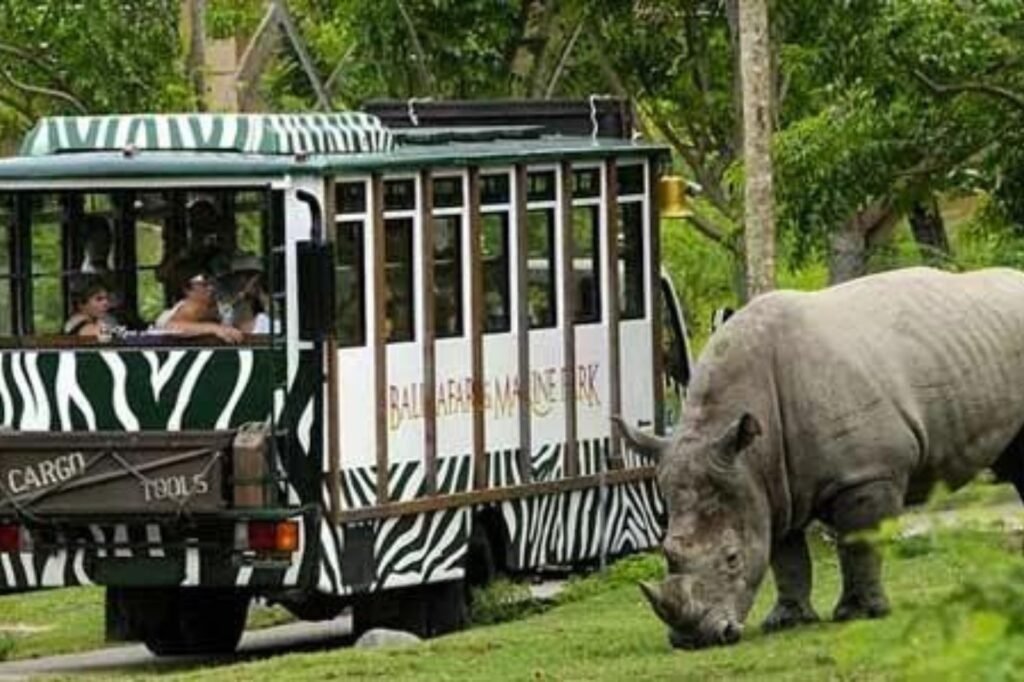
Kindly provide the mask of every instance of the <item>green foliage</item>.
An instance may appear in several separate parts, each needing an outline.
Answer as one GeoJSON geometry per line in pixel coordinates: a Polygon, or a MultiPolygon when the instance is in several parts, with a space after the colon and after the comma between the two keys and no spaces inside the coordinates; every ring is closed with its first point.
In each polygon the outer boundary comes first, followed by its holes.
{"type": "Polygon", "coordinates": [[[187,91],[179,62],[178,14],[181,4],[174,0],[142,0],[128,4],[118,0],[92,0],[88,3],[40,2],[33,0],[4,0],[0,32],[5,76],[0,79],[0,120],[9,120],[14,115],[21,130],[32,124],[38,116],[53,114],[158,111],[188,107],[187,91]]]}
{"type": "Polygon", "coordinates": [[[971,557],[971,564],[979,569],[963,573],[958,585],[937,600],[915,607],[897,639],[881,639],[878,629],[861,624],[851,629],[839,652],[841,667],[853,670],[868,655],[875,657],[883,667],[901,671],[901,679],[971,679],[1004,680],[1018,679],[1024,656],[1024,564],[1017,541],[1011,548],[1001,546],[988,535],[961,531],[903,541],[896,547],[904,547],[894,558],[912,560],[930,553],[938,553],[948,558],[971,557]],[[908,545],[918,551],[907,551],[908,545]]]}
{"type": "Polygon", "coordinates": [[[541,612],[547,608],[544,604],[533,598],[528,585],[505,579],[498,579],[483,588],[473,588],[471,597],[470,620],[473,625],[491,625],[506,622],[541,612]]]}
{"type": "Polygon", "coordinates": [[[16,647],[16,641],[12,635],[5,633],[0,633],[0,662],[8,660],[12,655],[16,647]]]}

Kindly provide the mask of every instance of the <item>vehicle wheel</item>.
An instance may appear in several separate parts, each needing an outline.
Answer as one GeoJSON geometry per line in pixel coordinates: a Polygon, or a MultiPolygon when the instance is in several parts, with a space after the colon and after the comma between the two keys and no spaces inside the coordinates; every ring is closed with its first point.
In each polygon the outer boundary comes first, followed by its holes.
{"type": "Polygon", "coordinates": [[[386,628],[409,632],[423,638],[434,637],[461,629],[468,622],[468,615],[463,581],[452,581],[391,590],[365,595],[353,606],[353,630],[357,636],[373,628],[386,628]]]}
{"type": "Polygon", "coordinates": [[[228,589],[187,588],[182,589],[152,590],[156,594],[149,600],[154,612],[143,617],[143,640],[149,650],[159,656],[198,654],[224,654],[234,652],[244,630],[249,601],[249,595],[228,589]]]}
{"type": "Polygon", "coordinates": [[[327,595],[316,593],[306,593],[297,598],[291,595],[285,598],[280,598],[275,601],[282,606],[298,619],[306,621],[323,621],[332,620],[339,616],[349,604],[349,600],[336,598],[327,595]]]}

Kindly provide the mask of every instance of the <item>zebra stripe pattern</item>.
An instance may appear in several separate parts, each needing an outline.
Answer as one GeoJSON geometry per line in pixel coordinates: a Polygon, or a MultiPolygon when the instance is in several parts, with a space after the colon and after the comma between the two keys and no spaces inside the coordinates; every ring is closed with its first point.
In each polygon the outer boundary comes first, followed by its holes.
{"type": "Polygon", "coordinates": [[[83,352],[33,351],[0,352],[0,426],[26,431],[114,430],[118,431],[232,428],[248,421],[262,421],[270,411],[270,355],[252,350],[194,350],[135,350],[83,352]]]}
{"type": "Polygon", "coordinates": [[[214,114],[54,117],[44,118],[27,134],[20,151],[20,156],[42,156],[71,151],[121,150],[129,146],[142,150],[204,150],[273,155],[287,155],[299,153],[332,154],[388,152],[395,147],[392,133],[374,116],[359,112],[340,112],[327,114],[214,114]]]}
{"type": "Polygon", "coordinates": [[[225,552],[231,549],[232,537],[203,528],[183,530],[173,524],[144,523],[136,524],[90,524],[86,527],[57,531],[41,531],[32,552],[0,553],[0,592],[16,589],[88,585],[95,584],[110,566],[110,561],[145,557],[167,559],[169,566],[177,567],[179,574],[175,582],[184,586],[236,586],[252,588],[297,587],[312,579],[301,560],[306,551],[308,531],[316,526],[309,517],[299,515],[291,518],[300,525],[300,546],[287,563],[236,566],[225,560],[225,552]]]}
{"type": "MultiPolygon", "coordinates": [[[[462,578],[474,514],[490,506],[498,509],[504,524],[514,570],[527,570],[549,565],[564,565],[597,559],[603,553],[611,557],[654,547],[660,542],[665,516],[664,504],[653,479],[529,497],[470,508],[446,509],[337,527],[326,523],[321,527],[318,591],[339,595],[462,578]]],[[[341,490],[346,509],[376,505],[375,471],[372,466],[343,470],[341,490]]],[[[407,501],[425,494],[421,462],[403,462],[390,466],[390,500],[407,501]]],[[[471,485],[472,461],[469,455],[438,459],[439,489],[445,493],[469,491],[471,485]]],[[[504,486],[520,484],[516,450],[488,453],[491,486],[504,486]]],[[[599,458],[606,456],[609,446],[607,438],[579,443],[582,475],[600,473],[599,458]]],[[[562,471],[557,457],[562,451],[561,443],[541,446],[532,458],[534,471],[554,477],[562,471]]]]}

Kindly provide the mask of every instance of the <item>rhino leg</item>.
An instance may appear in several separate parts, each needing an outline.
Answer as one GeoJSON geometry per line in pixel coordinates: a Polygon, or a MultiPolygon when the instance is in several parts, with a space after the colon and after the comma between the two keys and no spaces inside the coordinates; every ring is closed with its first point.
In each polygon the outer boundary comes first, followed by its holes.
{"type": "Polygon", "coordinates": [[[842,594],[833,614],[834,620],[841,621],[862,618],[879,618],[889,614],[890,607],[881,582],[881,556],[871,542],[860,538],[857,534],[874,529],[885,519],[897,515],[901,509],[902,492],[894,482],[878,481],[849,489],[837,496],[832,506],[832,522],[840,537],[838,551],[843,584],[842,594]]]}
{"type": "Polygon", "coordinates": [[[778,596],[775,606],[762,624],[764,631],[776,631],[818,621],[819,617],[812,607],[810,600],[812,585],[812,564],[804,531],[793,531],[772,547],[771,565],[777,588],[778,596]]]}

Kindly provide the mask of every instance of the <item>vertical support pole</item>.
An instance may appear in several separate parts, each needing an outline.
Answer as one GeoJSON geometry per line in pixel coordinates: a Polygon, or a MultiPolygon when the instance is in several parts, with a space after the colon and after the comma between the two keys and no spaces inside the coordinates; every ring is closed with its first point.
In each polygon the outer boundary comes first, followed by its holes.
{"type": "Polygon", "coordinates": [[[27,335],[34,333],[34,324],[32,288],[32,231],[31,227],[32,215],[31,197],[25,193],[16,195],[15,201],[13,226],[10,235],[11,272],[14,273],[12,297],[12,317],[14,322],[13,333],[27,335]]]}
{"type": "Polygon", "coordinates": [[[522,483],[532,482],[532,416],[530,400],[531,381],[530,358],[530,327],[528,294],[529,290],[528,252],[529,248],[529,224],[527,206],[527,168],[525,164],[518,164],[514,167],[513,188],[513,225],[515,230],[516,306],[515,336],[517,340],[518,398],[519,418],[519,455],[518,464],[522,483]]]}
{"type": "MultiPolygon", "coordinates": [[[[340,433],[341,428],[340,389],[338,366],[338,338],[336,329],[330,329],[327,334],[324,345],[325,361],[326,420],[327,428],[325,453],[328,459],[327,473],[328,477],[329,519],[334,526],[340,522],[341,501],[340,481],[342,456],[340,433]]],[[[324,226],[325,238],[328,243],[337,244],[337,225],[336,220],[337,210],[334,177],[325,177],[324,202],[324,226]]]]}
{"type": "Polygon", "coordinates": [[[473,425],[472,448],[474,467],[474,489],[483,489],[489,486],[487,459],[485,448],[485,409],[483,388],[484,382],[483,351],[483,283],[481,243],[482,224],[480,188],[481,183],[479,167],[468,168],[469,245],[470,283],[470,326],[471,364],[473,395],[473,425]]]}
{"type": "Polygon", "coordinates": [[[563,404],[565,412],[565,422],[564,469],[566,477],[575,477],[578,471],[577,442],[575,331],[575,295],[576,291],[575,270],[575,249],[572,202],[573,194],[573,170],[570,162],[564,160],[560,165],[558,180],[559,211],[561,230],[561,253],[558,258],[561,265],[562,285],[561,325],[563,332],[563,404]]]}
{"type": "Polygon", "coordinates": [[[114,254],[117,283],[121,296],[121,313],[129,318],[126,322],[138,324],[138,306],[137,281],[134,275],[137,267],[136,238],[136,217],[134,208],[135,194],[129,191],[122,191],[115,194],[114,254]]]}
{"type": "Polygon", "coordinates": [[[382,175],[378,172],[371,176],[372,237],[371,242],[373,264],[372,281],[373,299],[372,332],[375,389],[376,479],[377,504],[386,504],[388,500],[389,466],[387,414],[387,363],[386,345],[387,341],[386,318],[386,288],[385,275],[386,241],[384,218],[384,192],[382,175]]]}
{"type": "MultiPolygon", "coordinates": [[[[617,163],[615,157],[605,160],[604,185],[603,191],[605,212],[606,244],[607,302],[608,300],[607,330],[609,393],[609,405],[610,415],[621,415],[621,387],[620,320],[621,304],[618,238],[620,231],[618,197],[617,163]]],[[[622,468],[621,440],[617,428],[612,426],[608,458],[611,468],[622,468]]]]}
{"type": "Polygon", "coordinates": [[[656,435],[665,433],[664,414],[664,387],[662,347],[662,315],[660,265],[660,213],[656,193],[656,189],[660,173],[660,164],[657,158],[652,157],[647,164],[647,199],[649,215],[650,253],[650,260],[648,264],[651,307],[649,313],[651,317],[651,335],[652,343],[654,428],[656,435]]]}
{"type": "Polygon", "coordinates": [[[421,244],[420,265],[422,274],[423,306],[422,312],[423,378],[424,458],[426,491],[429,496],[437,494],[436,379],[436,344],[434,267],[435,263],[435,236],[433,216],[433,188],[431,171],[425,168],[419,172],[420,192],[420,220],[421,244]]]}

